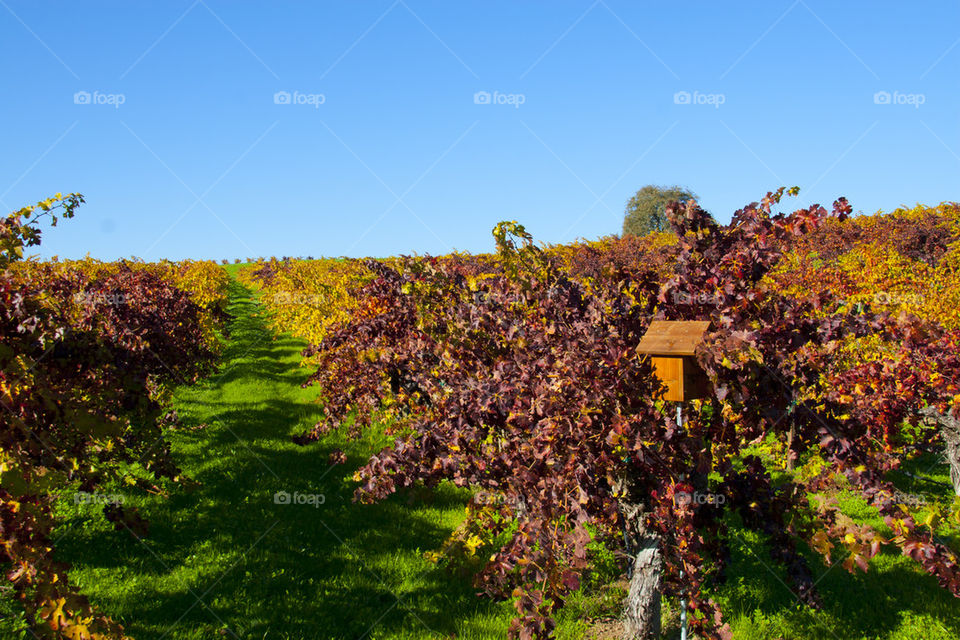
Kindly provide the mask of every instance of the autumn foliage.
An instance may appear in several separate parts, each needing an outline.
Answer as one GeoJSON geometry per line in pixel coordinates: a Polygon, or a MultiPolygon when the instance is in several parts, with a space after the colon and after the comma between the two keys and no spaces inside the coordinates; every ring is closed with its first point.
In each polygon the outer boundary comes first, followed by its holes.
{"type": "Polygon", "coordinates": [[[939,446],[938,428],[920,416],[926,409],[957,417],[960,403],[956,308],[947,302],[957,290],[956,204],[855,219],[846,200],[787,213],[778,212],[784,188],[735,213],[730,224],[721,226],[693,202],[669,208],[670,235],[608,239],[562,247],[538,247],[520,224],[502,222],[495,230],[497,256],[448,255],[306,265],[270,263],[251,275],[268,296],[296,282],[290,274],[310,269],[333,282],[348,270],[360,275],[338,289],[348,311],[319,326],[294,328],[296,334],[318,337],[305,352],[326,418],[296,440],[307,444],[346,424],[355,436],[376,422],[386,422],[397,439],[356,472],[358,501],[378,500],[410,486],[448,481],[477,491],[466,521],[442,552],[489,557],[475,581],[488,595],[513,599],[518,611],[511,632],[520,639],[550,635],[553,612],[576,587],[589,564],[588,543],[595,539],[628,554],[623,542],[656,535],[665,560],[664,595],[686,601],[692,623],[704,636],[723,637],[728,632],[708,594],[729,560],[728,515],[764,536],[806,605],[821,606],[811,572],[798,547],[806,543],[828,558],[843,553],[848,570],[864,569],[880,549],[892,545],[916,560],[948,590],[960,596],[960,573],[955,552],[936,539],[936,520],[918,521],[885,476],[915,450],[939,446]],[[659,400],[660,385],[635,347],[652,319],[711,321],[712,330],[696,356],[711,379],[712,397],[685,408],[686,425],[677,425],[674,405],[659,400]],[[839,510],[834,496],[841,490],[855,491],[883,515],[892,535],[857,525],[839,510]],[[723,507],[676,498],[693,492],[724,496],[723,507]],[[788,459],[800,468],[785,479],[780,465],[788,459]]]}
{"type": "MultiPolygon", "coordinates": [[[[943,543],[942,530],[960,527],[956,504],[921,510],[904,502],[889,476],[917,452],[942,450],[945,440],[938,419],[960,419],[960,207],[949,203],[857,218],[846,200],[784,213],[781,201],[797,191],[780,189],[736,212],[728,225],[720,225],[693,201],[668,207],[669,232],[540,247],[521,224],[503,221],[494,228],[496,254],[386,259],[261,260],[240,271],[276,329],[310,341],[303,357],[326,417],[295,440],[306,446],[334,430],[345,429],[354,437],[384,426],[394,439],[355,472],[357,502],[372,502],[412,487],[450,482],[473,491],[466,518],[442,547],[426,554],[435,563],[474,559],[476,586],[491,597],[512,600],[517,612],[510,634],[521,639],[551,636],[554,613],[581,584],[597,542],[617,553],[626,570],[641,541],[655,541],[663,560],[662,593],[687,607],[691,624],[702,637],[723,638],[730,633],[711,594],[730,561],[731,525],[759,532],[803,604],[822,606],[805,546],[853,571],[867,570],[881,549],[896,549],[913,559],[945,589],[960,597],[960,568],[955,550],[943,543]],[[664,401],[650,362],[635,349],[652,320],[708,320],[711,328],[695,356],[710,380],[710,396],[681,408],[664,401]],[[840,509],[837,495],[853,492],[884,518],[883,531],[856,522],[840,509]]],[[[11,567],[8,577],[41,638],[123,638],[123,629],[80,597],[50,553],[55,496],[109,484],[123,463],[138,461],[155,479],[179,477],[163,438],[161,404],[169,386],[202,376],[216,360],[215,330],[224,312],[226,274],[210,262],[24,261],[24,249],[39,243],[39,217],[70,217],[83,198],[69,194],[0,220],[0,402],[3,406],[0,446],[0,558],[11,567]]],[[[104,514],[118,527],[142,536],[150,527],[137,514],[109,504],[104,514]]],[[[318,463],[343,466],[347,455],[336,449],[318,463]]]]}
{"type": "MultiPolygon", "coordinates": [[[[175,479],[178,475],[160,426],[161,404],[170,386],[190,381],[210,370],[215,361],[213,329],[222,311],[226,282],[220,269],[209,263],[165,263],[151,266],[136,262],[102,263],[93,260],[39,263],[23,261],[24,249],[40,243],[39,220],[70,218],[82,199],[81,195],[58,196],[14,213],[0,221],[0,419],[0,562],[9,567],[6,577],[33,624],[34,638],[113,639],[125,637],[121,626],[92,607],[70,582],[66,566],[53,559],[54,502],[58,497],[78,492],[92,492],[117,479],[121,464],[137,463],[149,477],[175,479]]],[[[145,533],[145,522],[133,511],[110,503],[104,507],[107,518],[137,535],[145,533]]]]}

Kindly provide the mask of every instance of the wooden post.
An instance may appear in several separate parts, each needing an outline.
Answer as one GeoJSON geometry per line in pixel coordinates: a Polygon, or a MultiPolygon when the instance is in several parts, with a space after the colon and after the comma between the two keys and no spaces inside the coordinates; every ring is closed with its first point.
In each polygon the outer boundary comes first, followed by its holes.
{"type": "MultiPolygon", "coordinates": [[[[649,356],[656,375],[666,388],[662,398],[667,401],[677,402],[677,426],[683,425],[682,403],[689,400],[707,397],[709,393],[709,382],[693,355],[711,324],[705,321],[653,321],[637,347],[637,354],[649,356]]],[[[663,561],[660,546],[661,540],[642,526],[643,514],[641,506],[625,503],[622,507],[627,519],[629,528],[635,528],[632,547],[636,552],[633,563],[628,594],[624,603],[624,639],[629,640],[660,638],[661,624],[660,602],[663,561]]],[[[681,638],[687,639],[686,600],[681,600],[681,638]]]]}

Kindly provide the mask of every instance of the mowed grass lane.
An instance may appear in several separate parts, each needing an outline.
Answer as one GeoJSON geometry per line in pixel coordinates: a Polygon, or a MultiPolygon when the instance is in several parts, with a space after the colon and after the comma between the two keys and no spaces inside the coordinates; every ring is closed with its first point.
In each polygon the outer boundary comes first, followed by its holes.
{"type": "Polygon", "coordinates": [[[291,443],[290,436],[312,426],[321,416],[312,391],[299,386],[310,372],[299,366],[302,341],[270,334],[249,291],[235,281],[231,289],[229,337],[220,371],[205,381],[178,390],[174,405],[187,428],[207,424],[200,430],[177,429],[168,434],[176,462],[198,486],[189,492],[175,486],[169,498],[136,496],[117,488],[150,522],[150,534],[140,541],[126,531],[115,531],[96,505],[64,506],[74,511],[60,531],[59,557],[74,564],[71,575],[101,609],[122,620],[130,634],[139,639],[207,639],[217,637],[271,639],[332,638],[502,638],[512,616],[510,605],[477,598],[469,580],[451,575],[422,559],[423,552],[439,547],[462,518],[468,494],[449,486],[368,505],[353,504],[351,473],[387,440],[375,435],[351,444],[334,435],[304,448],[291,443]],[[322,495],[323,504],[277,504],[276,492],[322,495]],[[348,464],[330,467],[328,453],[339,446],[347,452],[348,464]]]}

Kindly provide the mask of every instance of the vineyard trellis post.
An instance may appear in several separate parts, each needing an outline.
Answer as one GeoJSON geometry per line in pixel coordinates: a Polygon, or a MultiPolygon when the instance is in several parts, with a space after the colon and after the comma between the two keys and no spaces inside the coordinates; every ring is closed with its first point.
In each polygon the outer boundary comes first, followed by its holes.
{"type": "Polygon", "coordinates": [[[951,483],[956,496],[960,497],[960,420],[948,414],[941,413],[934,407],[927,407],[920,413],[937,425],[944,443],[944,459],[948,463],[951,483]]]}
{"type": "MultiPolygon", "coordinates": [[[[709,383],[695,357],[695,351],[710,328],[710,321],[657,321],[651,323],[636,349],[638,355],[650,357],[655,374],[664,386],[663,400],[677,403],[676,423],[678,428],[683,428],[683,402],[709,396],[709,383]]],[[[638,544],[632,567],[629,590],[625,603],[625,638],[660,637],[660,586],[663,561],[659,538],[651,535],[637,535],[638,544]]],[[[681,640],[687,640],[687,603],[684,597],[680,602],[681,640]]],[[[635,527],[642,532],[642,508],[635,506],[627,515],[633,517],[635,527]]]]}
{"type": "MultiPolygon", "coordinates": [[[[687,640],[687,622],[686,599],[681,597],[680,604],[680,617],[681,631],[680,640],[687,640]]],[[[682,403],[677,403],[677,427],[683,429],[683,407],[682,403]]],[[[683,572],[681,571],[680,576],[682,580],[683,577],[683,572]]]]}

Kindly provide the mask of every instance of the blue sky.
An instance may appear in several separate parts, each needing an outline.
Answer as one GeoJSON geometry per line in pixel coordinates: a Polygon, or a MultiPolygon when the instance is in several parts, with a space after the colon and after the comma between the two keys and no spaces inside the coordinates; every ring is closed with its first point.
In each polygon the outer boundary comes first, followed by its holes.
{"type": "Polygon", "coordinates": [[[72,2],[0,0],[0,207],[5,213],[58,192],[82,192],[88,200],[74,219],[46,232],[41,254],[68,257],[221,258],[280,255],[382,255],[492,249],[490,230],[499,219],[518,219],[542,241],[558,242],[619,232],[625,200],[643,184],[683,184],[720,220],[779,185],[802,187],[797,206],[848,196],[855,210],[870,211],[960,198],[960,3],[780,1],[752,2],[381,1],[343,2],[185,0],[72,2]]]}

